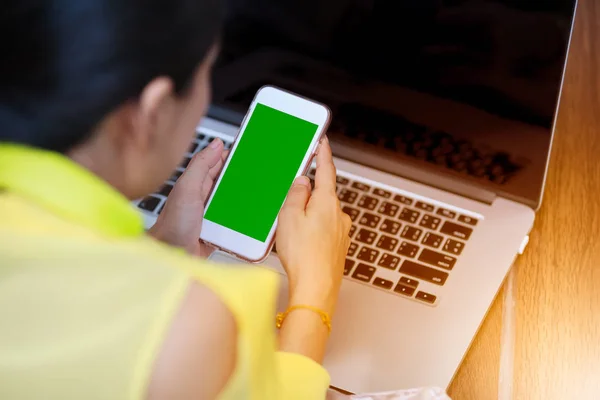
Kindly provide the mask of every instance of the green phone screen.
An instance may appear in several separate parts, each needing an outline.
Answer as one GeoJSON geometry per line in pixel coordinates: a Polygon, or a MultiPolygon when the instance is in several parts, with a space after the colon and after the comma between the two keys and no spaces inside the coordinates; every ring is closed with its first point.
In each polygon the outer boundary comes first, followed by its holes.
{"type": "Polygon", "coordinates": [[[210,204],[205,215],[205,219],[260,241],[265,242],[316,132],[318,125],[261,104],[256,104],[241,138],[210,204]]]}

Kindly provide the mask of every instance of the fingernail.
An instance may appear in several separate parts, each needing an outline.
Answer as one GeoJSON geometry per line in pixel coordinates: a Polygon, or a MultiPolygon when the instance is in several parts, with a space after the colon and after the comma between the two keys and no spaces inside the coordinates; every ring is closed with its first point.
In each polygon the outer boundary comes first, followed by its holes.
{"type": "Polygon", "coordinates": [[[304,176],[300,176],[294,180],[294,185],[303,185],[307,187],[310,187],[310,181],[308,177],[304,176]]]}
{"type": "Polygon", "coordinates": [[[215,149],[219,147],[220,143],[221,142],[219,138],[215,138],[211,143],[209,147],[212,149],[215,149]]]}

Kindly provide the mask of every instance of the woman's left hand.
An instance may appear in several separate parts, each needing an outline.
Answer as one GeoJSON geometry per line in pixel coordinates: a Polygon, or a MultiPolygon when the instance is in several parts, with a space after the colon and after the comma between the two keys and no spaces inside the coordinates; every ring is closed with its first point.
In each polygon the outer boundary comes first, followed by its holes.
{"type": "Polygon", "coordinates": [[[198,240],[201,231],[204,212],[204,206],[214,182],[224,164],[227,155],[222,140],[214,139],[209,146],[195,155],[185,171],[178,180],[170,194],[166,203],[154,226],[147,232],[153,237],[170,245],[183,248],[189,253],[196,256],[208,257],[214,249],[198,240]]]}

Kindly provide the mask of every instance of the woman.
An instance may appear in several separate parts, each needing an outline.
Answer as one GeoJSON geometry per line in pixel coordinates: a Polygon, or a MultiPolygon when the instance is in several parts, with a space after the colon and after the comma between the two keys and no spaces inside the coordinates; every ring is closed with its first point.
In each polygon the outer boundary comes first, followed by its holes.
{"type": "Polygon", "coordinates": [[[210,71],[217,53],[217,40],[223,13],[218,0],[7,0],[0,16],[1,50],[0,97],[0,398],[7,399],[254,399],[323,398],[330,378],[320,364],[329,332],[328,321],[334,311],[348,245],[349,218],[341,212],[335,193],[335,171],[328,142],[324,142],[318,155],[316,186],[312,194],[306,177],[296,180],[281,212],[277,237],[278,253],[286,269],[290,288],[289,307],[302,306],[286,314],[276,341],[274,324],[277,277],[265,269],[216,266],[203,259],[212,251],[198,241],[205,199],[224,159],[223,143],[217,140],[193,159],[173,190],[161,216],[147,236],[143,231],[140,218],[128,201],[146,195],[163,182],[180,161],[210,100],[210,71]]]}

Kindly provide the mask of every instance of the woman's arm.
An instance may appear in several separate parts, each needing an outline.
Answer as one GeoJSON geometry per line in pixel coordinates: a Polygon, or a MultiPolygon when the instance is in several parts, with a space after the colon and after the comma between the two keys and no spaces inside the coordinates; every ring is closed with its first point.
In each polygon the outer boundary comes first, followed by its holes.
{"type": "MultiPolygon", "coordinates": [[[[277,236],[278,253],[287,272],[290,290],[289,305],[311,305],[333,315],[342,278],[346,252],[350,241],[348,235],[351,224],[350,218],[342,212],[335,191],[335,169],[329,144],[325,139],[317,157],[317,171],[315,189],[311,196],[309,180],[305,177],[299,178],[292,188],[280,215],[277,236]]],[[[235,367],[237,338],[239,333],[231,312],[211,291],[198,284],[193,284],[170,330],[156,361],[148,393],[150,398],[215,398],[225,386],[235,367]]],[[[254,367],[265,374],[262,378],[269,393],[279,393],[285,399],[324,398],[330,377],[321,366],[329,333],[319,315],[309,310],[295,310],[288,315],[280,329],[278,353],[272,353],[274,315],[266,318],[268,326],[256,326],[257,320],[252,317],[252,330],[259,329],[262,344],[258,344],[250,351],[261,351],[253,360],[263,363],[254,367]]],[[[223,145],[203,151],[211,152],[193,161],[174,189],[161,216],[163,224],[152,232],[158,237],[178,227],[176,215],[190,200],[183,196],[179,199],[185,203],[182,207],[172,207],[172,213],[165,213],[174,202],[178,188],[198,177],[190,169],[198,168],[209,174],[207,182],[214,178],[222,164],[219,160],[223,145]]],[[[172,236],[181,239],[175,243],[170,239],[165,241],[188,249],[196,247],[201,223],[202,210],[197,207],[190,207],[200,219],[187,234],[172,236]]],[[[258,311],[255,306],[249,313],[271,313],[273,304],[265,304],[258,311]]],[[[196,195],[207,195],[208,191],[203,190],[196,195]]]]}
{"type": "Polygon", "coordinates": [[[223,389],[233,373],[236,364],[237,330],[233,315],[213,292],[193,281],[189,287],[188,291],[172,323],[155,361],[147,392],[147,399],[214,399],[223,389]]]}
{"type": "MultiPolygon", "coordinates": [[[[288,275],[290,292],[289,305],[311,305],[333,315],[342,278],[345,258],[350,241],[348,234],[351,224],[350,218],[342,212],[336,194],[336,172],[329,143],[325,137],[316,158],[317,167],[313,194],[307,177],[299,177],[292,187],[280,214],[277,235],[277,250],[288,275]]],[[[151,235],[172,245],[186,248],[191,254],[207,256],[211,249],[198,242],[202,221],[204,201],[208,195],[213,182],[222,167],[224,156],[222,141],[215,139],[210,146],[197,154],[175,186],[156,224],[150,231],[151,235]]],[[[295,310],[288,315],[280,331],[280,350],[304,355],[321,363],[329,332],[317,313],[307,310],[295,310]]]]}
{"type": "Polygon", "coordinates": [[[154,226],[148,231],[149,235],[172,246],[183,248],[191,255],[202,257],[207,257],[214,251],[211,247],[199,241],[204,212],[204,206],[214,182],[222,168],[228,152],[224,150],[223,142],[216,137],[208,147],[196,154],[174,187],[167,201],[154,226]]]}
{"type": "MultiPolygon", "coordinates": [[[[317,157],[317,166],[314,191],[311,196],[309,178],[301,177],[296,180],[280,213],[277,235],[277,251],[288,275],[290,294],[288,306],[305,305],[316,307],[333,316],[342,279],[346,254],[350,241],[348,233],[351,225],[350,217],[342,212],[336,193],[336,172],[328,140],[324,139],[317,157]]],[[[321,364],[329,333],[319,314],[305,309],[297,309],[288,314],[281,328],[279,350],[305,355],[321,364]]]]}

